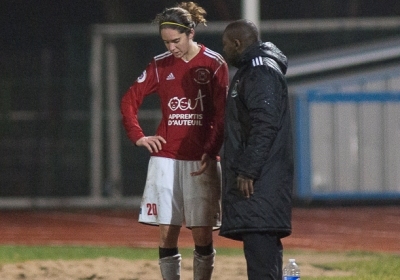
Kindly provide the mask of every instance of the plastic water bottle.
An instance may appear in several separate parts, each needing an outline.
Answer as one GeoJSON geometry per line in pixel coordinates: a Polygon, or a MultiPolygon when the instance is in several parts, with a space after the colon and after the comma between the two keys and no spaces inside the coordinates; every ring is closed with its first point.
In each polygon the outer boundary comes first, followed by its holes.
{"type": "Polygon", "coordinates": [[[287,264],[283,269],[283,280],[300,280],[300,270],[294,259],[289,259],[287,264]]]}

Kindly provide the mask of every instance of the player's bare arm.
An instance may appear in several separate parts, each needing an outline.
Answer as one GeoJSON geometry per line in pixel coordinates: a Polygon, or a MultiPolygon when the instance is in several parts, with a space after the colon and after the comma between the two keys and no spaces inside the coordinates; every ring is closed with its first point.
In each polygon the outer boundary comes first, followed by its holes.
{"type": "Polygon", "coordinates": [[[156,136],[147,136],[143,137],[138,140],[137,140],[135,144],[138,146],[142,146],[146,148],[147,148],[150,153],[155,152],[162,150],[162,144],[166,144],[166,140],[161,136],[156,136]]]}
{"type": "Polygon", "coordinates": [[[200,175],[205,172],[205,171],[209,165],[209,163],[211,159],[209,155],[205,153],[202,156],[200,165],[200,169],[191,173],[191,176],[196,176],[200,175]]]}
{"type": "Polygon", "coordinates": [[[237,186],[238,188],[246,198],[249,198],[254,192],[253,179],[245,177],[246,176],[240,175],[237,178],[237,186]]]}

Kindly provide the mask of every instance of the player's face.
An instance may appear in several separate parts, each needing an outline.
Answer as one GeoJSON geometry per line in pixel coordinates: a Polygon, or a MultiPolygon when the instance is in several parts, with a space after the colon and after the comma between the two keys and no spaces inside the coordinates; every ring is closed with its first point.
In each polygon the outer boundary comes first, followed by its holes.
{"type": "Polygon", "coordinates": [[[163,28],[161,31],[161,37],[166,47],[175,57],[180,58],[181,58],[187,54],[189,50],[190,42],[190,41],[193,37],[193,32],[192,32],[188,35],[184,33],[181,33],[177,30],[169,28],[163,28]]]}
{"type": "Polygon", "coordinates": [[[225,53],[226,59],[230,64],[236,67],[240,57],[240,54],[238,50],[238,46],[235,42],[234,40],[231,40],[224,32],[222,40],[223,46],[223,52],[225,53]]]}

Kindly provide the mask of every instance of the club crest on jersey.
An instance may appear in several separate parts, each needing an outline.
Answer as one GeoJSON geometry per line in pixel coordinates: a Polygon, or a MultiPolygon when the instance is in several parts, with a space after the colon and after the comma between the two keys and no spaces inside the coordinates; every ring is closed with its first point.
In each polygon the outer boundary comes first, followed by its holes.
{"type": "Polygon", "coordinates": [[[195,72],[194,81],[199,84],[206,84],[210,82],[210,73],[208,69],[204,68],[199,68],[195,70],[195,72]]]}
{"type": "Polygon", "coordinates": [[[137,78],[137,82],[140,83],[141,83],[146,80],[147,74],[146,70],[144,70],[141,75],[137,78]]]}

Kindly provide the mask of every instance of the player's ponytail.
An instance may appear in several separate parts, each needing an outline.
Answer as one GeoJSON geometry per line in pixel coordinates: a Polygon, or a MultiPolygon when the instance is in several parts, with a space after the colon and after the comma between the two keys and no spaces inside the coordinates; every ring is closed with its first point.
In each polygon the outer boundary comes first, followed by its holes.
{"type": "Polygon", "coordinates": [[[207,13],[202,7],[197,4],[193,2],[181,2],[175,7],[170,8],[166,8],[163,12],[156,15],[154,22],[159,25],[159,30],[166,28],[170,28],[178,30],[182,33],[190,34],[192,27],[193,29],[200,23],[206,25],[206,21],[205,17],[207,13]]]}
{"type": "Polygon", "coordinates": [[[182,8],[188,11],[190,14],[192,18],[192,20],[195,24],[196,27],[199,23],[206,25],[206,21],[205,17],[207,14],[207,13],[202,7],[197,4],[193,2],[180,2],[182,3],[178,4],[178,7],[182,8]]]}

